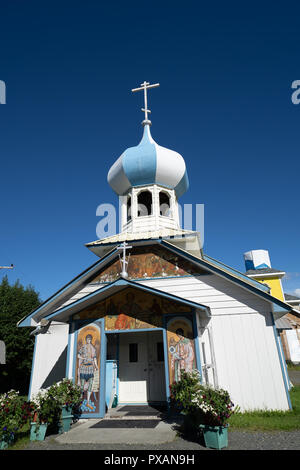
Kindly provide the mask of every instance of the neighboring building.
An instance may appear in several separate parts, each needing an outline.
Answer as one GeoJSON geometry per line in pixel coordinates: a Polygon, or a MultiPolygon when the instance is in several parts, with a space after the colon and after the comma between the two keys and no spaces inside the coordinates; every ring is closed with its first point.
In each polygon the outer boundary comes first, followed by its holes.
{"type": "Polygon", "coordinates": [[[300,298],[289,294],[284,293],[281,280],[286,273],[282,270],[272,269],[269,254],[267,250],[253,250],[244,254],[247,276],[269,286],[271,295],[279,299],[284,301],[292,307],[293,311],[276,320],[276,327],[281,339],[285,360],[296,363],[300,362],[300,298]]]}
{"type": "Polygon", "coordinates": [[[293,309],[286,302],[270,294],[269,287],[203,253],[198,232],[182,230],[179,223],[178,199],[188,188],[188,177],[183,157],[176,152],[160,146],[152,139],[149,120],[145,119],[143,137],[139,144],[126,150],[112,166],[108,174],[108,182],[119,197],[121,206],[121,233],[86,244],[99,259],[18,323],[18,327],[35,327],[36,338],[29,397],[67,375],[81,385],[83,395],[82,418],[103,417],[117,394],[119,404],[168,403],[169,385],[180,378],[181,370],[200,370],[202,381],[228,390],[234,403],[242,409],[271,409],[288,410],[291,406],[287,374],[275,325],[276,321],[293,309]]]}
{"type": "Polygon", "coordinates": [[[300,363],[300,298],[290,294],[284,293],[286,303],[287,303],[293,307],[293,312],[286,314],[283,318],[288,320],[291,328],[288,331],[287,329],[282,332],[282,342],[286,360],[290,361],[294,363],[300,363]]]}

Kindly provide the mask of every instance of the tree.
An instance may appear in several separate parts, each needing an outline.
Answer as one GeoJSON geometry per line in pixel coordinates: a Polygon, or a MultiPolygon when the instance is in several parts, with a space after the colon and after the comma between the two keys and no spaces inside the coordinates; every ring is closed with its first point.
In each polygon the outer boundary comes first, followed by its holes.
{"type": "Polygon", "coordinates": [[[30,330],[27,328],[18,328],[16,323],[33,310],[38,307],[41,302],[39,298],[39,294],[30,286],[24,288],[18,280],[14,285],[10,285],[6,275],[0,285],[0,339],[4,341],[6,346],[6,365],[0,365],[0,393],[6,392],[12,389],[18,390],[22,394],[27,394],[29,386],[34,344],[34,340],[30,335],[30,330]]]}

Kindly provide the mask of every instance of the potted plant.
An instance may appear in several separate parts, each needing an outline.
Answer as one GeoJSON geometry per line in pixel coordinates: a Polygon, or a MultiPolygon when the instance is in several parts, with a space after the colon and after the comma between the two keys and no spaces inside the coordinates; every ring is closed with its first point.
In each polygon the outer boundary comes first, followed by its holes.
{"type": "Polygon", "coordinates": [[[31,417],[33,409],[32,404],[19,396],[19,391],[12,390],[0,396],[0,449],[5,449],[13,443],[15,434],[31,417]]]}
{"type": "Polygon", "coordinates": [[[203,432],[204,440],[207,447],[220,449],[228,446],[228,423],[230,416],[234,413],[233,404],[227,391],[220,388],[215,388],[209,385],[204,385],[200,383],[199,373],[195,372],[189,373],[181,371],[181,380],[171,385],[171,402],[173,402],[185,417],[185,431],[200,430],[203,432]]]}
{"type": "Polygon", "coordinates": [[[33,420],[31,423],[30,440],[44,440],[48,426],[57,424],[59,420],[60,412],[60,408],[58,402],[54,400],[48,389],[41,389],[32,399],[34,407],[34,411],[33,420]]]}
{"type": "Polygon", "coordinates": [[[82,395],[80,387],[74,384],[72,380],[65,377],[63,380],[59,382],[52,385],[49,389],[49,395],[53,397],[54,400],[56,400],[61,409],[60,424],[60,432],[65,432],[69,430],[74,417],[74,415],[78,415],[78,411],[82,400],[82,395]]]}

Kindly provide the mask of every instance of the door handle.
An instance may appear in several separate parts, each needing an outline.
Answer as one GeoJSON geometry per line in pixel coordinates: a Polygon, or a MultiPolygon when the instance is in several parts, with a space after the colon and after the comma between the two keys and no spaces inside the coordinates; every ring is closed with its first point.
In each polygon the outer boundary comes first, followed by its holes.
{"type": "Polygon", "coordinates": [[[144,369],[144,371],[147,371],[147,369],[144,369]]]}

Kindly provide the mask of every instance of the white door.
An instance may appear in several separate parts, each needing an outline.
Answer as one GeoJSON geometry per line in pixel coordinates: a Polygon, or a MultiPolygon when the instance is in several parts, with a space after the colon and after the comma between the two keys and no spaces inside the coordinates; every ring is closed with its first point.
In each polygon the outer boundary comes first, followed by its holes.
{"type": "Polygon", "coordinates": [[[142,332],[140,333],[124,333],[120,334],[119,351],[119,402],[130,403],[140,403],[147,402],[147,391],[148,369],[147,334],[142,332]]]}
{"type": "Polygon", "coordinates": [[[148,333],[148,368],[149,372],[148,379],[148,400],[152,402],[166,401],[165,371],[164,355],[163,338],[162,331],[153,331],[148,333]]]}
{"type": "Polygon", "coordinates": [[[163,348],[163,340],[162,331],[124,333],[120,334],[119,353],[119,402],[128,403],[145,403],[151,401],[166,401],[165,378],[163,348]]]}

